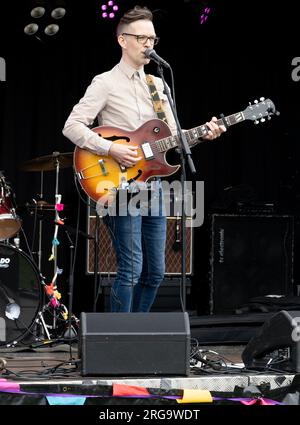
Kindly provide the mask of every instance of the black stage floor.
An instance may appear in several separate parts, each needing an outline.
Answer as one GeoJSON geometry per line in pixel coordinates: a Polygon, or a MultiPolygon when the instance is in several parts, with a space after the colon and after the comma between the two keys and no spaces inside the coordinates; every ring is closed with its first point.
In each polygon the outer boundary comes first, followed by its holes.
{"type": "MultiPolygon", "coordinates": [[[[187,376],[182,376],[157,374],[146,376],[82,376],[78,355],[78,349],[76,344],[72,344],[71,351],[69,344],[45,345],[46,346],[32,349],[17,348],[3,348],[0,352],[1,363],[3,368],[0,377],[0,404],[5,405],[13,404],[22,397],[21,404],[40,404],[41,398],[47,405],[50,396],[56,397],[60,404],[69,404],[70,400],[66,397],[62,403],[61,397],[68,395],[88,398],[93,396],[93,403],[103,404],[103,392],[107,392],[117,384],[132,387],[146,388],[154,393],[158,391],[163,394],[181,394],[187,390],[193,390],[208,391],[212,394],[225,396],[230,400],[239,388],[241,397],[241,389],[254,388],[259,389],[264,388],[268,393],[280,390],[287,391],[296,375],[288,372],[256,371],[245,370],[241,361],[241,354],[245,347],[241,345],[202,346],[201,349],[205,354],[204,358],[211,362],[210,365],[198,361],[191,367],[187,376]],[[215,368],[210,366],[214,364],[215,368]]],[[[133,402],[129,399],[128,405],[133,402]]],[[[119,404],[116,400],[114,404],[119,404]]]]}
{"type": "MultiPolygon", "coordinates": [[[[245,399],[247,403],[252,401],[270,404],[300,404],[298,394],[287,403],[286,398],[298,377],[297,372],[268,368],[247,370],[242,362],[242,354],[247,344],[245,340],[256,333],[255,329],[260,327],[263,317],[257,315],[255,321],[246,315],[233,327],[232,317],[190,317],[191,341],[191,355],[190,366],[186,374],[166,373],[155,370],[148,374],[138,374],[130,373],[121,375],[108,371],[102,375],[93,374],[90,376],[83,373],[81,366],[81,352],[76,341],[72,343],[53,340],[38,341],[27,345],[21,340],[14,346],[0,346],[0,405],[27,404],[107,404],[109,399],[111,404],[135,404],[138,399],[139,403],[172,404],[187,391],[198,392],[209,392],[212,396],[210,403],[215,404],[220,403],[239,404],[245,399]],[[127,387],[134,393],[129,396],[114,394],[121,384],[123,392],[127,387]],[[134,394],[137,389],[145,388],[150,395],[149,401],[144,393],[142,396],[134,394]],[[197,348],[200,357],[192,355],[197,348]]],[[[175,358],[170,355],[167,360],[171,365],[175,358]]],[[[112,358],[119,353],[112,353],[112,358]]]]}

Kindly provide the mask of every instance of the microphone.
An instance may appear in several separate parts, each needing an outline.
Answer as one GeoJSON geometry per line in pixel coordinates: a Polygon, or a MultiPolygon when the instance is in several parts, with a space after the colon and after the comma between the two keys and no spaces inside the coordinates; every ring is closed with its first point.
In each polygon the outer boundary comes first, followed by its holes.
{"type": "Polygon", "coordinates": [[[161,65],[165,67],[166,68],[171,68],[169,64],[154,51],[156,50],[149,48],[147,48],[144,53],[146,57],[153,60],[159,65],[161,65]]]}

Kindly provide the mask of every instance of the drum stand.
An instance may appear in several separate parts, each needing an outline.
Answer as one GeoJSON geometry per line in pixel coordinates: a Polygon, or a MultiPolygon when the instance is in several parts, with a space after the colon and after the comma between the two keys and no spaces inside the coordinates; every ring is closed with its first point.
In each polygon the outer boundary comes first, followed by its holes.
{"type": "Polygon", "coordinates": [[[43,201],[44,192],[44,171],[56,170],[55,195],[55,229],[54,238],[52,242],[52,257],[54,265],[54,276],[51,283],[47,286],[41,273],[42,265],[42,243],[43,221],[46,217],[41,217],[38,228],[39,233],[38,238],[38,245],[37,260],[39,272],[42,279],[41,284],[43,287],[42,296],[40,300],[41,307],[36,317],[35,323],[34,334],[36,341],[40,341],[46,338],[51,342],[60,336],[58,319],[61,314],[65,333],[68,314],[66,307],[58,301],[60,295],[57,293],[55,283],[59,270],[57,266],[57,246],[59,242],[56,238],[59,226],[59,224],[63,224],[58,212],[58,204],[60,204],[61,197],[58,193],[59,175],[60,169],[73,166],[73,152],[67,152],[63,153],[57,152],[53,152],[52,154],[32,159],[21,164],[21,170],[28,172],[41,172],[39,202],[34,200],[36,211],[39,211],[39,205],[41,206],[40,210],[46,209],[47,203],[43,201]],[[47,321],[46,313],[51,317],[47,321]]]}
{"type": "Polygon", "coordinates": [[[45,310],[45,306],[44,306],[42,311],[39,311],[38,316],[38,318],[36,320],[36,324],[41,324],[44,332],[48,340],[51,340],[51,337],[49,332],[48,327],[45,322],[43,315],[43,314],[45,310]]]}
{"type": "MultiPolygon", "coordinates": [[[[42,279],[43,290],[42,291],[41,301],[42,309],[38,312],[37,317],[35,323],[35,328],[33,333],[35,334],[37,340],[46,339],[51,340],[49,329],[53,329],[53,326],[47,325],[44,318],[44,315],[49,306],[46,302],[45,293],[45,289],[46,285],[42,279]],[[38,326],[41,328],[38,331],[38,326]]],[[[37,254],[38,265],[38,269],[41,276],[42,276],[42,246],[43,226],[43,222],[44,216],[39,217],[38,232],[38,248],[37,252],[31,252],[37,254]]],[[[44,170],[40,170],[40,193],[38,193],[38,202],[35,201],[36,215],[40,204],[42,212],[44,197],[44,170]]]]}
{"type": "MultiPolygon", "coordinates": [[[[40,325],[42,338],[45,337],[50,341],[52,339],[53,335],[50,334],[49,330],[54,331],[58,331],[58,325],[57,323],[59,314],[62,314],[62,310],[64,310],[64,315],[67,316],[72,313],[67,311],[66,307],[61,303],[57,301],[58,304],[52,303],[53,299],[46,304],[44,302],[42,309],[38,314],[36,321],[36,325],[40,325]],[[44,315],[49,309],[50,312],[52,323],[51,325],[46,324],[45,320],[44,315]]],[[[52,248],[52,253],[54,264],[54,277],[52,283],[55,288],[56,286],[55,282],[57,277],[58,272],[57,261],[57,246],[58,242],[56,237],[58,232],[59,224],[60,217],[59,216],[57,205],[61,203],[61,196],[58,192],[59,186],[59,173],[60,169],[59,152],[53,153],[55,160],[56,179],[55,180],[55,216],[54,220],[55,224],[55,230],[52,248]]],[[[39,269],[41,266],[41,244],[42,224],[40,219],[39,234],[39,269]]],[[[43,172],[41,172],[41,198],[43,195],[43,172]]],[[[73,251],[71,248],[71,267],[73,267],[73,251]]],[[[71,318],[73,317],[69,318],[69,322],[73,319],[71,318]]],[[[37,340],[41,340],[40,339],[37,335],[37,340]]],[[[56,335],[54,339],[58,339],[56,335]]],[[[65,317],[64,320],[68,320],[65,317]]],[[[42,297],[45,298],[45,295],[42,297]]]]}

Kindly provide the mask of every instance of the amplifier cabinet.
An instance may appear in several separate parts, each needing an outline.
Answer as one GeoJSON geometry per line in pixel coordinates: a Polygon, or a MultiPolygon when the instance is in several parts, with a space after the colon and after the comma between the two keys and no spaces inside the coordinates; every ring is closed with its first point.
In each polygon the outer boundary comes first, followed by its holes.
{"type": "MultiPolygon", "coordinates": [[[[181,251],[180,247],[181,241],[181,219],[176,217],[167,217],[167,233],[165,257],[166,265],[165,276],[181,276],[181,251]]],[[[100,218],[98,237],[99,245],[99,252],[98,269],[101,274],[106,275],[116,275],[117,266],[115,253],[109,231],[102,218],[100,218]]],[[[192,275],[193,269],[193,227],[186,227],[186,251],[185,255],[186,265],[186,275],[192,275]]],[[[94,266],[95,256],[94,241],[90,239],[87,243],[87,250],[86,273],[89,274],[94,274],[94,266]]],[[[95,235],[96,215],[88,215],[88,234],[95,235]]],[[[185,220],[192,220],[189,217],[185,220]]]]}
{"type": "Polygon", "coordinates": [[[293,295],[293,217],[286,215],[256,215],[212,214],[210,269],[210,314],[216,314],[233,313],[238,308],[248,303],[251,298],[269,295],[293,295]]]}

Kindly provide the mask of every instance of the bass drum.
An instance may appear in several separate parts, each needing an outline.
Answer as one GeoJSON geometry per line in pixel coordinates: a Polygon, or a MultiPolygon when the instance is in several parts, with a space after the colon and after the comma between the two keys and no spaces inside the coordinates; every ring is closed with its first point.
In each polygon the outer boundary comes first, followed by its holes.
{"type": "Polygon", "coordinates": [[[28,334],[33,341],[33,328],[41,303],[41,296],[43,287],[41,283],[41,278],[36,266],[29,256],[19,249],[9,244],[0,243],[0,346],[4,345],[9,346],[13,345],[24,338],[28,334]]]}

